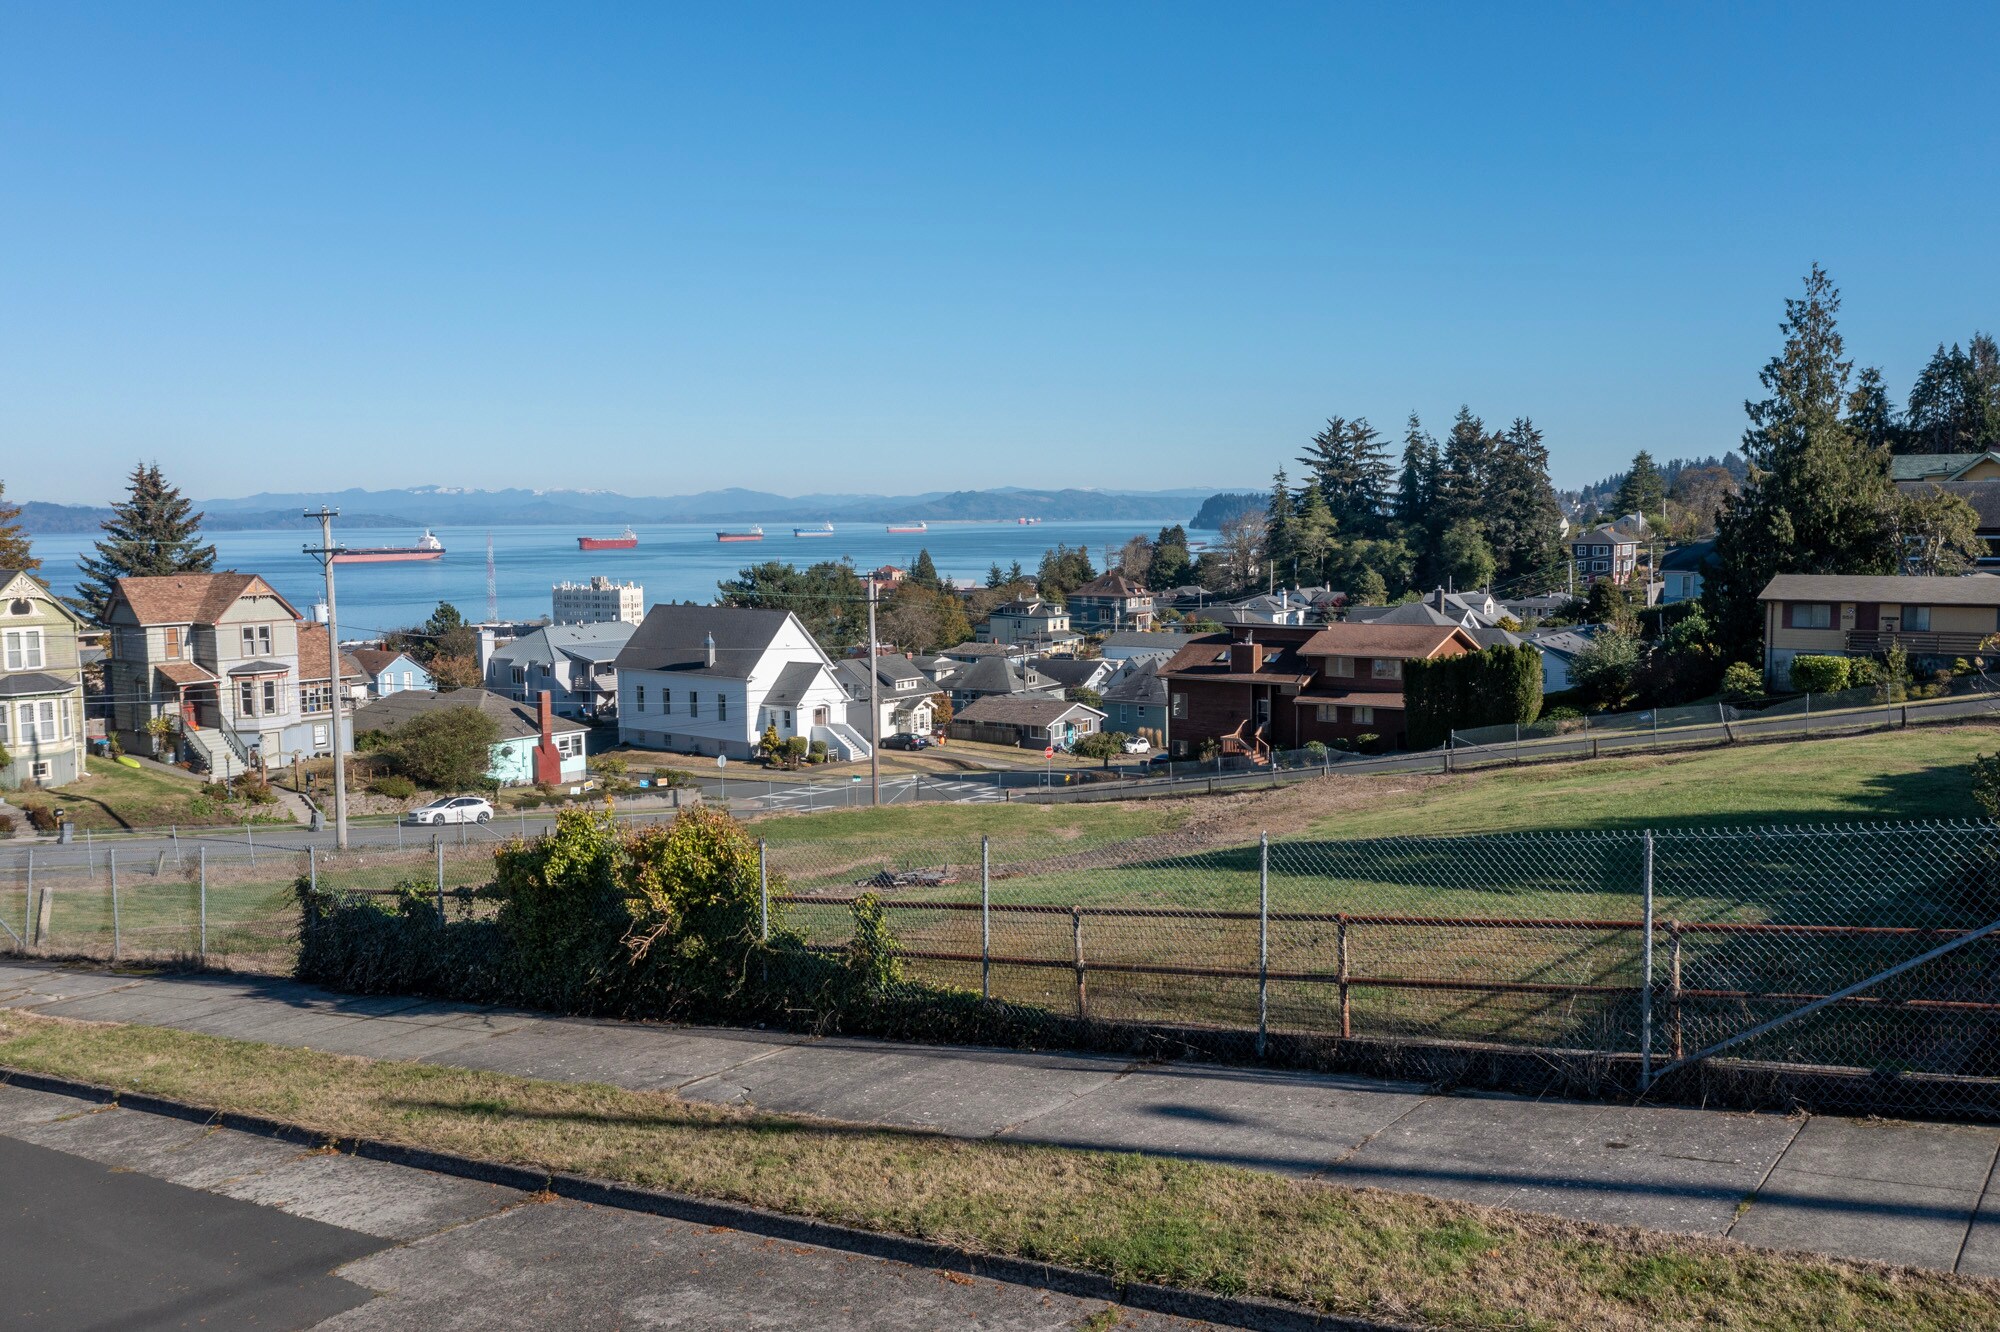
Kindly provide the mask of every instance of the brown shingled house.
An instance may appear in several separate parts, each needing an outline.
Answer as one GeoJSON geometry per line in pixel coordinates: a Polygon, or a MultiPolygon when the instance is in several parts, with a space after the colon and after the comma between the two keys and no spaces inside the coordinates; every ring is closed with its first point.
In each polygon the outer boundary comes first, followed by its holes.
{"type": "Polygon", "coordinates": [[[1194,640],[1159,670],[1168,685],[1174,754],[1188,755],[1213,739],[1224,756],[1266,763],[1272,751],[1300,748],[1313,741],[1330,744],[1373,735],[1390,747],[1405,743],[1402,662],[1478,651],[1478,643],[1463,629],[1454,625],[1341,623],[1318,627],[1251,625],[1194,640]]]}

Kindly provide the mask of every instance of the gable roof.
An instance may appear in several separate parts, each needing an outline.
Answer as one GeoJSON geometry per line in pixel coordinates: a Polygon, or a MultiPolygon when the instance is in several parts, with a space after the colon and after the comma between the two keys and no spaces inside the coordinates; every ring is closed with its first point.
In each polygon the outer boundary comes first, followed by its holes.
{"type": "MultiPolygon", "coordinates": [[[[462,689],[447,693],[414,689],[404,690],[368,702],[354,713],[353,729],[358,733],[368,730],[390,731],[419,716],[452,708],[471,707],[494,719],[499,727],[499,740],[515,740],[539,736],[538,710],[536,702],[519,702],[483,689],[462,689]]],[[[588,729],[584,724],[555,715],[551,729],[556,733],[580,732],[588,729]]]]}
{"type": "Polygon", "coordinates": [[[760,706],[778,707],[797,706],[817,681],[825,667],[818,662],[792,661],[782,667],[763,700],[760,706]]]}
{"type": "Polygon", "coordinates": [[[1104,701],[1159,706],[1167,703],[1167,687],[1160,674],[1163,663],[1158,659],[1148,658],[1135,663],[1132,668],[1122,673],[1103,690],[1104,701]]]}
{"type": "Polygon", "coordinates": [[[1570,544],[1637,544],[1638,537],[1613,525],[1601,524],[1588,530],[1574,534],[1568,538],[1570,544]]]}
{"type": "Polygon", "coordinates": [[[1107,662],[1100,658],[1049,658],[1037,661],[1035,668],[1041,674],[1066,687],[1087,686],[1091,680],[1100,678],[1117,667],[1117,662],[1107,662]]]}
{"type": "Polygon", "coordinates": [[[1891,481],[1901,482],[1956,477],[1982,461],[1989,460],[2000,466],[2000,453],[1988,451],[1973,453],[1937,453],[1892,455],[1889,461],[1891,481]]]}
{"type": "Polygon", "coordinates": [[[1430,657],[1455,638],[1466,648],[1477,650],[1479,642],[1458,625],[1404,624],[1378,623],[1343,623],[1326,626],[1313,635],[1299,650],[1308,656],[1358,655],[1412,659],[1430,657]]]}
{"type": "Polygon", "coordinates": [[[129,605],[138,623],[145,625],[203,624],[216,622],[236,601],[247,595],[266,595],[275,598],[294,619],[304,618],[259,575],[225,571],[213,573],[123,577],[114,581],[117,594],[129,605]]]}
{"type": "MultiPolygon", "coordinates": [[[[650,608],[641,624],[634,629],[614,661],[618,669],[685,670],[733,678],[747,678],[787,624],[797,622],[790,611],[659,603],[650,608]],[[706,641],[713,637],[716,661],[714,667],[706,664],[706,641]]],[[[832,665],[814,646],[822,665],[832,665]]],[[[801,624],[798,631],[811,641],[801,624]]]]}
{"type": "Polygon", "coordinates": [[[943,650],[941,656],[963,661],[971,661],[988,657],[1026,657],[1029,649],[1020,644],[969,641],[943,650]]]}
{"type": "Polygon", "coordinates": [[[1694,571],[1716,562],[1716,539],[1678,546],[1667,552],[1660,560],[1658,567],[1661,571],[1694,571]]]}
{"type": "Polygon", "coordinates": [[[1122,598],[1145,597],[1150,595],[1145,588],[1122,572],[1114,570],[1106,573],[1077,588],[1068,595],[1071,600],[1077,597],[1096,598],[1122,598]]]}
{"type": "Polygon", "coordinates": [[[555,624],[544,626],[495,649],[488,662],[553,664],[559,655],[587,662],[610,661],[629,643],[637,627],[627,622],[609,621],[578,624],[555,624]]]}
{"type": "Polygon", "coordinates": [[[1103,648],[1135,648],[1158,651],[1163,654],[1170,654],[1191,641],[1194,635],[1182,632],[1164,631],[1121,631],[1105,635],[1101,641],[1103,648]]]}
{"type": "Polygon", "coordinates": [[[40,596],[63,615],[79,626],[86,623],[78,613],[59,597],[54,594],[48,585],[34,574],[26,570],[18,569],[0,568],[0,593],[8,590],[10,584],[19,579],[26,580],[40,596]]]}
{"type": "Polygon", "coordinates": [[[408,659],[412,665],[422,669],[420,664],[403,651],[375,648],[363,648],[350,651],[347,655],[353,658],[366,674],[372,677],[379,675],[399,660],[408,659]]]}
{"type": "Polygon", "coordinates": [[[1062,699],[1027,695],[989,695],[973,701],[954,714],[954,721],[1007,725],[1048,726],[1076,712],[1087,713],[1102,722],[1106,714],[1087,705],[1062,699]]]}
{"type": "Polygon", "coordinates": [[[1300,656],[1301,642],[1297,637],[1255,639],[1265,650],[1262,663],[1255,672],[1237,672],[1232,668],[1230,648],[1233,639],[1227,633],[1206,635],[1197,638],[1159,667],[1160,675],[1204,680],[1302,684],[1313,678],[1316,668],[1300,656]]]}
{"type": "Polygon", "coordinates": [[[1386,624],[1448,626],[1461,624],[1461,617],[1445,614],[1427,601],[1419,600],[1388,607],[1353,607],[1347,613],[1347,622],[1357,624],[1386,624]]]}
{"type": "Polygon", "coordinates": [[[2000,578],[1986,573],[1966,576],[1831,575],[1782,574],[1774,577],[1758,595],[1761,601],[1846,601],[1941,605],[2000,606],[2000,578]]]}

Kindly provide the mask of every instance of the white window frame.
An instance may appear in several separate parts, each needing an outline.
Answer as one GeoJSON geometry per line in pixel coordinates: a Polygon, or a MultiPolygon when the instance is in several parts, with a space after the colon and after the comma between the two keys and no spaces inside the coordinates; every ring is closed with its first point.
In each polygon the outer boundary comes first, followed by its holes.
{"type": "Polygon", "coordinates": [[[313,744],[316,749],[328,748],[330,731],[325,723],[313,725],[313,744]]]}
{"type": "Polygon", "coordinates": [[[242,717],[256,717],[256,681],[247,679],[238,683],[238,715],[242,717]]]}
{"type": "Polygon", "coordinates": [[[12,738],[11,719],[13,710],[8,704],[0,703],[0,746],[6,745],[12,738]]]}
{"type": "Polygon", "coordinates": [[[281,714],[283,696],[279,688],[280,680],[275,677],[267,677],[262,681],[261,702],[263,716],[275,716],[281,714]]]}
{"type": "Polygon", "coordinates": [[[641,683],[636,683],[634,693],[634,713],[643,713],[645,709],[645,685],[641,683]]]}
{"type": "Polygon", "coordinates": [[[4,631],[4,659],[4,668],[10,671],[43,669],[47,660],[43,630],[37,628],[4,631]]]}

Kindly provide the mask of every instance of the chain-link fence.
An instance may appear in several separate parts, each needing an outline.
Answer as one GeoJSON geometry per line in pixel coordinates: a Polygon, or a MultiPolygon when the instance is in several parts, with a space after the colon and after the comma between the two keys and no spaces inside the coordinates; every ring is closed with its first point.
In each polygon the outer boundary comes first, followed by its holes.
{"type": "Polygon", "coordinates": [[[1334,1048],[1333,1041],[1408,1048],[1421,1044],[1569,1062],[1636,1089],[1682,1087],[1722,1075],[1807,1086],[1818,1101],[2000,1114],[2000,930],[2000,829],[1985,823],[1580,833],[1463,838],[1204,844],[1197,833],[1098,843],[991,838],[898,847],[767,841],[773,917],[828,953],[848,946],[859,894],[879,897],[907,978],[970,991],[1032,1014],[1179,1032],[1202,1051],[1334,1048]]]}
{"type": "MultiPolygon", "coordinates": [[[[1739,1099],[1803,1096],[1815,1103],[2000,1116],[2000,827],[1982,822],[1338,841],[1282,837],[1245,842],[1192,830],[1123,840],[1114,831],[885,841],[865,827],[822,829],[779,821],[758,828],[766,919],[819,958],[847,954],[866,916],[862,898],[880,902],[895,965],[907,982],[991,1000],[1011,1032],[1042,1030],[1051,1043],[1103,1032],[1146,1033],[1165,1048],[1422,1072],[1446,1067],[1422,1051],[1516,1066],[1493,1081],[1532,1081],[1521,1068],[1586,1070],[1602,1085],[1739,1099]]],[[[493,839],[458,844],[449,832],[429,845],[349,851],[108,850],[0,864],[0,950],[127,959],[199,959],[284,972],[297,954],[296,880],[359,893],[431,893],[454,920],[491,909],[470,890],[491,880],[493,839]]]]}

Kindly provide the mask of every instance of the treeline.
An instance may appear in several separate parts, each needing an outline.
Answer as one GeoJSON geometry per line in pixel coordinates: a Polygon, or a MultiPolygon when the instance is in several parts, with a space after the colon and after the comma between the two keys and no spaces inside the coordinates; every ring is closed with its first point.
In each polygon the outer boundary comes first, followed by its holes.
{"type": "Polygon", "coordinates": [[[1446,583],[1466,589],[1500,583],[1539,590],[1559,577],[1563,562],[1559,539],[1561,513],[1548,472],[1548,450],[1542,433],[1528,417],[1517,417],[1505,429],[1490,429],[1469,407],[1461,407],[1442,443],[1426,431],[1415,412],[1406,421],[1399,466],[1391,461],[1389,442],[1364,418],[1331,417],[1298,460],[1305,472],[1295,488],[1282,467],[1275,477],[1262,520],[1262,556],[1271,582],[1328,584],[1368,601],[1446,583]]]}
{"type": "MultiPolygon", "coordinates": [[[[849,560],[823,561],[801,569],[787,562],[769,561],[742,569],[737,577],[719,582],[716,605],[792,611],[823,646],[835,652],[868,642],[868,582],[849,560]]],[[[911,652],[932,652],[970,640],[973,634],[963,601],[952,591],[925,548],[901,583],[878,587],[876,636],[883,642],[911,652]]]]}

